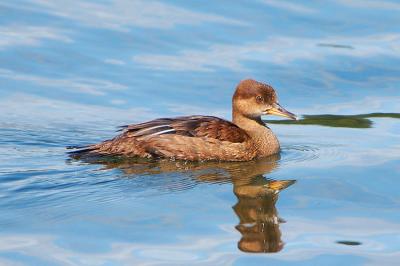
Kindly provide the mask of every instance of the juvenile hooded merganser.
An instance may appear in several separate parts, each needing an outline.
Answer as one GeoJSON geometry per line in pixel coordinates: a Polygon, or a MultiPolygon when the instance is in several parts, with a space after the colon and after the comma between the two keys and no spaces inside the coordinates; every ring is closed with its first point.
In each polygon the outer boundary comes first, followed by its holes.
{"type": "Polygon", "coordinates": [[[251,79],[240,81],[232,98],[232,122],[212,116],[188,116],[173,118],[162,118],[138,124],[123,126],[123,132],[114,138],[94,145],[90,145],[83,149],[72,152],[72,156],[116,156],[177,159],[193,161],[201,160],[246,161],[271,155],[279,152],[280,146],[278,139],[268,127],[261,120],[261,115],[278,115],[292,119],[296,119],[295,115],[289,112],[279,105],[275,91],[271,86],[251,79]]]}

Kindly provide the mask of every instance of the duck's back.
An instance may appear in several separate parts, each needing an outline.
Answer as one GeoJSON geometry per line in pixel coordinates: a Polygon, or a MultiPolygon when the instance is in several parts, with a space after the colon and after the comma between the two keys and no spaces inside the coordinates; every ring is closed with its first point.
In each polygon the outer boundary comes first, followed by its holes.
{"type": "Polygon", "coordinates": [[[167,118],[162,118],[138,124],[123,126],[121,134],[114,138],[101,143],[88,146],[85,150],[74,152],[78,155],[117,155],[147,157],[149,158],[156,157],[173,158],[187,160],[215,160],[238,161],[249,160],[255,157],[256,152],[251,149],[248,135],[245,131],[234,124],[226,120],[211,116],[185,116],[187,117],[167,118]]]}

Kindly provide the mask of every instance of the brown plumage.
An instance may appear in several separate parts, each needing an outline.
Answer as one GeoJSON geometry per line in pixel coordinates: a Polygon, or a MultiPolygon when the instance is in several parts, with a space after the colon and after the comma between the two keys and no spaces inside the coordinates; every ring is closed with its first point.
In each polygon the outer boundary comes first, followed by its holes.
{"type": "Polygon", "coordinates": [[[88,146],[84,149],[72,152],[73,156],[93,156],[114,155],[131,157],[136,156],[150,158],[170,158],[195,161],[202,160],[245,161],[259,157],[263,157],[279,152],[279,142],[270,129],[264,125],[261,119],[261,115],[273,114],[285,116],[293,119],[296,117],[278,105],[276,93],[271,86],[252,80],[244,80],[239,83],[233,96],[232,103],[232,122],[212,116],[191,116],[172,118],[162,118],[138,124],[129,125],[122,127],[122,133],[114,138],[101,143],[88,146]]]}

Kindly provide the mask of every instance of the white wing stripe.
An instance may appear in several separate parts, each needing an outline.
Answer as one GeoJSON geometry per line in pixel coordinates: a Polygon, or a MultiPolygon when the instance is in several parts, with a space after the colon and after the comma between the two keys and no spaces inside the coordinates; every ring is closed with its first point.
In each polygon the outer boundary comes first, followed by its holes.
{"type": "Polygon", "coordinates": [[[149,138],[151,137],[160,135],[171,132],[175,132],[175,129],[170,129],[161,131],[145,136],[145,137],[149,137],[149,138]]]}
{"type": "Polygon", "coordinates": [[[166,127],[170,127],[171,126],[167,124],[165,125],[160,125],[147,128],[143,129],[142,129],[138,131],[134,134],[132,135],[134,136],[138,136],[143,135],[144,132],[150,131],[154,129],[166,127]]]}

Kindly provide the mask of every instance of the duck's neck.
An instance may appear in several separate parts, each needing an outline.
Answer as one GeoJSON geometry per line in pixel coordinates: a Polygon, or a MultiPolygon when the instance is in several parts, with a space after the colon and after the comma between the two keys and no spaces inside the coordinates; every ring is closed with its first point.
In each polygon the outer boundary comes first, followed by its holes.
{"type": "Polygon", "coordinates": [[[233,112],[232,119],[234,124],[235,124],[247,132],[254,134],[265,134],[266,125],[262,122],[261,117],[250,118],[243,115],[239,113],[233,112]]]}
{"type": "Polygon", "coordinates": [[[245,116],[240,113],[234,111],[232,115],[232,119],[234,124],[235,124],[245,131],[251,138],[254,144],[257,149],[260,156],[264,156],[273,154],[278,152],[280,148],[279,142],[276,137],[270,129],[262,122],[261,117],[251,118],[245,116]]]}

